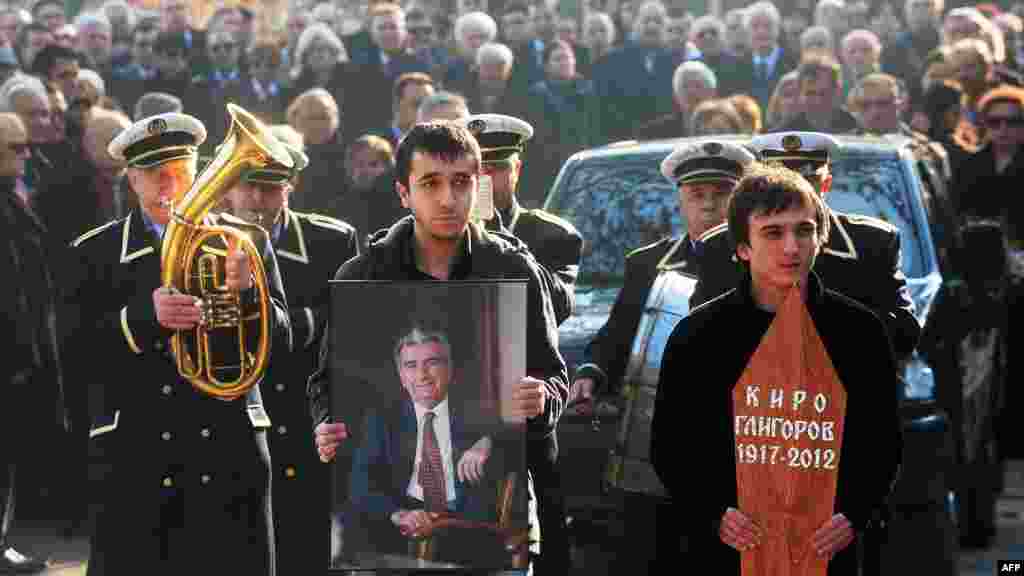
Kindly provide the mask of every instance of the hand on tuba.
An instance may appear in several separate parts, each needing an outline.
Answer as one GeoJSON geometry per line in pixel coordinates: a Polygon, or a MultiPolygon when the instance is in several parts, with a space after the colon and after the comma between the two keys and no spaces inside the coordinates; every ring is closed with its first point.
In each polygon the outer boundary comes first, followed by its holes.
{"type": "Polygon", "coordinates": [[[225,284],[228,289],[234,291],[243,291],[253,288],[253,280],[251,275],[249,258],[245,252],[239,248],[237,237],[229,239],[229,249],[225,264],[225,284]]]}

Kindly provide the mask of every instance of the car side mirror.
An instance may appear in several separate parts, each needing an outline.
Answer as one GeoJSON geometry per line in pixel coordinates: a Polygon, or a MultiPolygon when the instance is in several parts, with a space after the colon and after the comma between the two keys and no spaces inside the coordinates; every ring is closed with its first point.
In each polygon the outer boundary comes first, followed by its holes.
{"type": "Polygon", "coordinates": [[[1004,238],[1002,227],[998,222],[985,220],[968,222],[961,228],[962,238],[962,254],[958,259],[961,265],[961,273],[969,291],[977,297],[1000,287],[1006,281],[1008,266],[1008,253],[1004,238]]]}

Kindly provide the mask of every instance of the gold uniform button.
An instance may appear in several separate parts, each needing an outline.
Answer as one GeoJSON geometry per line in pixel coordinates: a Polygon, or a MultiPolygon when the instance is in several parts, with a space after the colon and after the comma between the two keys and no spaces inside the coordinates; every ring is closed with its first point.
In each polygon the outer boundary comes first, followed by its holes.
{"type": "Polygon", "coordinates": [[[168,431],[166,431],[161,434],[161,438],[166,441],[168,441],[172,438],[172,434],[168,431]]]}
{"type": "Polygon", "coordinates": [[[211,435],[211,431],[207,428],[203,428],[201,431],[201,436],[204,438],[209,438],[211,435]]]}
{"type": "Polygon", "coordinates": [[[275,390],[278,392],[283,392],[285,388],[284,384],[282,383],[277,383],[275,386],[275,390]]]}
{"type": "Polygon", "coordinates": [[[285,476],[289,478],[294,478],[296,475],[296,471],[294,467],[290,466],[285,469],[285,476]]]}
{"type": "Polygon", "coordinates": [[[200,482],[205,485],[209,483],[211,480],[211,476],[207,474],[203,474],[200,478],[200,482]]]}
{"type": "Polygon", "coordinates": [[[173,481],[171,477],[164,477],[162,481],[162,486],[166,488],[169,488],[173,486],[173,481]]]}
{"type": "Polygon", "coordinates": [[[169,385],[164,385],[161,389],[162,394],[166,396],[170,395],[172,391],[172,387],[169,385]]]}

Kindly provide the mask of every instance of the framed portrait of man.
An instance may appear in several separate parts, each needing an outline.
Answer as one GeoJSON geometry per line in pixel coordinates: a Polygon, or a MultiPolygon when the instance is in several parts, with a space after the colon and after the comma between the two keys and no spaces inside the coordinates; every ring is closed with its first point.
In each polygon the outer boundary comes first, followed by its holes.
{"type": "Polygon", "coordinates": [[[439,282],[334,281],[330,285],[331,418],[346,424],[348,435],[332,463],[331,569],[403,569],[502,570],[524,566],[528,556],[529,535],[525,449],[526,422],[512,408],[513,387],[526,373],[526,283],[521,281],[439,282]]]}

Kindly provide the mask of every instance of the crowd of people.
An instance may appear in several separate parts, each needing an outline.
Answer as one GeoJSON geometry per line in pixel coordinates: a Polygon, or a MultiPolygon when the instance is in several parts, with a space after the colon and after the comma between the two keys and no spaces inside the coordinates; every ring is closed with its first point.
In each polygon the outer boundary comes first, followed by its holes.
{"type": "MultiPolygon", "coordinates": [[[[544,573],[564,574],[569,557],[557,463],[556,423],[570,398],[587,398],[621,377],[625,359],[615,342],[631,339],[637,319],[605,328],[588,350],[592,361],[575,373],[558,358],[556,326],[571,314],[583,239],[571,225],[539,209],[562,164],[577,150],[625,140],[785,132],[901,134],[915,141],[944,179],[956,216],[1000,220],[1011,249],[1024,248],[1024,225],[1013,190],[1024,163],[1024,3],[944,6],[943,0],[907,0],[901,5],[863,0],[670,2],[630,0],[580,3],[578,15],[563,15],[559,3],[522,0],[411,0],[407,5],[294,0],[269,19],[261,2],[218,3],[204,22],[194,22],[187,0],[84,2],[72,9],[64,0],[9,1],[0,8],[0,182],[4,188],[9,269],[23,281],[5,298],[14,346],[3,382],[24,392],[17,403],[4,402],[4,421],[19,431],[47,413],[53,438],[66,438],[95,480],[116,479],[103,490],[110,497],[155,474],[163,499],[142,511],[125,497],[94,521],[92,574],[117,573],[136,559],[177,555],[196,541],[173,536],[199,524],[212,537],[239,515],[254,518],[238,546],[269,531],[273,545],[253,556],[252,573],[285,563],[328,558],[329,521],[303,522],[321,511],[329,477],[310,446],[310,411],[321,461],[329,461],[347,433],[344,424],[332,421],[324,401],[329,376],[324,285],[340,269],[343,278],[420,280],[528,276],[531,280],[529,377],[522,384],[522,410],[532,421],[528,458],[545,542],[544,573]],[[200,322],[200,311],[184,296],[158,291],[160,240],[170,217],[167,200],[181,195],[223,142],[231,123],[230,102],[261,119],[295,156],[293,164],[247,175],[217,209],[266,227],[272,260],[265,264],[284,286],[271,285],[282,351],[254,404],[271,412],[213,430],[225,411],[179,395],[166,331],[200,322]],[[462,264],[458,246],[420,238],[420,215],[442,211],[412,177],[432,155],[452,153],[493,182],[494,217],[472,239],[502,272],[462,264]],[[202,456],[126,471],[106,460],[130,449],[110,433],[121,427],[168,444],[183,434],[207,439],[224,434],[235,448],[252,430],[267,435],[241,460],[201,445],[202,456]],[[239,504],[213,523],[200,502],[184,504],[177,484],[235,474],[243,467],[262,479],[247,488],[256,495],[274,490],[274,516],[254,500],[239,504]],[[125,518],[140,514],[172,532],[157,543],[125,528],[125,518]],[[81,382],[97,358],[131,372],[100,375],[106,385],[81,382]],[[161,413],[174,403],[189,423],[165,415],[141,423],[135,411],[161,413]],[[125,377],[154,390],[106,392],[125,377]],[[610,328],[615,333],[602,361],[601,342],[610,328]],[[134,554],[109,554],[114,543],[134,554]],[[456,121],[443,130],[429,121],[456,121]]],[[[717,216],[699,226],[694,215],[689,242],[663,241],[654,251],[629,256],[627,274],[650,276],[620,295],[621,306],[640,309],[657,261],[692,254],[698,234],[724,222],[727,192],[702,191],[717,216]]],[[[886,326],[899,360],[917,343],[903,285],[838,286],[824,273],[825,284],[872,308],[893,311],[886,326]]],[[[5,543],[23,444],[5,432],[3,490],[0,572],[39,565],[5,543]]],[[[701,267],[702,286],[717,295],[737,283],[727,274],[707,280],[701,267]]],[[[463,175],[440,166],[442,186],[464,189],[463,175]]],[[[247,290],[248,267],[241,262],[237,288],[247,290]]],[[[175,454],[194,453],[199,441],[191,437],[175,454]]],[[[789,181],[791,197],[807,192],[789,181]]]]}

